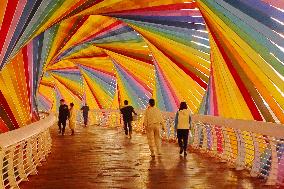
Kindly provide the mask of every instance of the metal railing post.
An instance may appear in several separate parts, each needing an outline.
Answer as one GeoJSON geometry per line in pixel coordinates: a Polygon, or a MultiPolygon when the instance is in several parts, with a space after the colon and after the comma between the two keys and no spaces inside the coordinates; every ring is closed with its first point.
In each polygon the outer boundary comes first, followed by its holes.
{"type": "Polygon", "coordinates": [[[238,155],[236,161],[236,170],[243,170],[245,166],[245,152],[244,141],[242,136],[242,132],[239,130],[235,130],[236,135],[237,139],[238,153],[238,155]]]}
{"type": "Polygon", "coordinates": [[[222,155],[223,162],[224,161],[231,161],[231,153],[232,155],[230,140],[228,133],[227,135],[227,130],[225,129],[223,130],[224,146],[225,147],[222,155]]]}
{"type": "Polygon", "coordinates": [[[0,189],[5,189],[4,178],[4,174],[3,169],[4,171],[3,163],[4,165],[4,160],[6,152],[4,151],[5,150],[0,148],[0,171],[1,175],[0,176],[1,180],[0,189]]]}
{"type": "Polygon", "coordinates": [[[20,146],[19,149],[19,154],[17,159],[18,163],[18,169],[19,175],[21,179],[21,180],[25,181],[29,180],[27,179],[27,175],[25,171],[24,162],[24,152],[23,147],[24,149],[24,143],[22,143],[18,146],[20,146]]]}
{"type": "Polygon", "coordinates": [[[192,147],[197,149],[199,146],[199,126],[198,128],[199,123],[193,123],[194,131],[194,140],[192,146],[192,147]]]}
{"type": "Polygon", "coordinates": [[[269,138],[269,142],[271,149],[271,165],[269,175],[267,179],[266,185],[275,185],[277,181],[278,167],[278,162],[276,146],[274,142],[274,137],[267,137],[269,138]]]}
{"type": "Polygon", "coordinates": [[[217,157],[218,156],[217,141],[217,136],[215,126],[216,128],[215,124],[214,127],[213,125],[211,129],[212,141],[211,152],[213,156],[217,157]]]}
{"type": "Polygon", "coordinates": [[[36,175],[37,174],[36,165],[34,163],[33,150],[33,146],[30,140],[28,140],[27,143],[27,165],[29,169],[29,173],[32,175],[36,175]]]}
{"type": "Polygon", "coordinates": [[[252,163],[252,168],[250,174],[253,177],[257,177],[259,175],[260,169],[260,159],[259,146],[259,142],[257,140],[258,138],[254,135],[256,134],[251,134],[253,140],[254,148],[254,159],[252,163]]]}
{"type": "Polygon", "coordinates": [[[8,176],[9,184],[11,188],[19,188],[17,184],[16,178],[15,175],[14,164],[14,160],[15,146],[11,146],[8,152],[8,176]]]}
{"type": "Polygon", "coordinates": [[[201,133],[203,133],[203,140],[201,150],[204,152],[208,151],[207,150],[208,145],[208,141],[207,130],[206,125],[202,125],[201,133]]]}

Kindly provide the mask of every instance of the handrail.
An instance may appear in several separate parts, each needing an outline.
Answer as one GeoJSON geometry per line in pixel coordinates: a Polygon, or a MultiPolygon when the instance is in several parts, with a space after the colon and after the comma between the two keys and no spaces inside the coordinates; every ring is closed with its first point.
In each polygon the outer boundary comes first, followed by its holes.
{"type": "Polygon", "coordinates": [[[56,118],[53,114],[51,115],[50,115],[46,118],[33,123],[27,126],[19,128],[20,129],[13,130],[9,132],[4,133],[0,135],[0,148],[3,149],[27,139],[32,137],[42,132],[54,124],[56,120],[56,118]]]}
{"type": "Polygon", "coordinates": [[[219,158],[223,161],[231,163],[237,170],[241,170],[245,169],[249,170],[252,177],[261,177],[266,179],[266,185],[284,185],[284,125],[280,124],[250,120],[241,120],[218,117],[206,115],[194,115],[193,117],[194,129],[193,127],[194,134],[194,138],[192,146],[196,149],[199,149],[213,156],[219,158]]]}
{"type": "MultiPolygon", "coordinates": [[[[222,161],[234,166],[237,170],[241,170],[245,169],[249,170],[252,177],[261,177],[266,179],[266,185],[273,185],[277,184],[284,185],[284,125],[280,124],[265,122],[250,120],[241,120],[205,115],[192,115],[192,132],[193,136],[190,140],[192,148],[208,154],[222,161]]],[[[98,121],[97,125],[104,126],[118,127],[122,126],[122,119],[119,110],[93,110],[90,114],[94,114],[95,119],[98,121]]],[[[163,112],[164,117],[166,124],[166,132],[164,132],[162,136],[164,140],[175,141],[174,122],[175,113],[171,112],[163,112]]],[[[144,132],[143,123],[143,110],[139,111],[138,120],[133,121],[133,130],[140,132],[144,132]]]]}
{"type": "Polygon", "coordinates": [[[228,127],[236,129],[239,129],[243,131],[248,131],[264,135],[272,136],[282,138],[284,137],[284,124],[273,123],[271,122],[266,122],[251,120],[243,120],[227,118],[220,117],[207,115],[193,115],[193,121],[196,122],[200,122],[215,125],[219,125],[224,127],[228,127]]]}
{"type": "Polygon", "coordinates": [[[49,131],[49,128],[56,122],[56,118],[54,114],[52,114],[43,119],[26,126],[0,135],[0,172],[1,170],[0,179],[0,189],[15,188],[19,188],[18,184],[22,181],[27,179],[28,175],[33,174],[37,174],[36,167],[40,165],[50,151],[51,147],[51,139],[49,131]]]}

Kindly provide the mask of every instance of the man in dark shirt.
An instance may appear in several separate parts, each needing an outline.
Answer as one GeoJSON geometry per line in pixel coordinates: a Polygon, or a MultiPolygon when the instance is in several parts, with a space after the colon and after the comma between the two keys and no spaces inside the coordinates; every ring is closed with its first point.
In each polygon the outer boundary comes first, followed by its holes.
{"type": "Polygon", "coordinates": [[[131,123],[133,120],[132,112],[133,113],[136,115],[137,115],[132,106],[128,105],[128,101],[126,99],[124,102],[124,107],[120,109],[120,111],[123,116],[124,126],[125,133],[127,136],[129,132],[129,136],[131,139],[132,131],[132,127],[131,123]]]}
{"type": "Polygon", "coordinates": [[[83,105],[81,109],[83,113],[84,123],[85,127],[86,127],[88,122],[88,118],[89,106],[88,107],[86,103],[84,106],[83,105]]]}
{"type": "Polygon", "coordinates": [[[59,114],[58,118],[59,134],[60,134],[64,135],[66,124],[66,122],[69,117],[69,111],[68,107],[65,103],[64,99],[61,99],[60,101],[59,114]],[[63,127],[60,126],[62,125],[63,127]]]}

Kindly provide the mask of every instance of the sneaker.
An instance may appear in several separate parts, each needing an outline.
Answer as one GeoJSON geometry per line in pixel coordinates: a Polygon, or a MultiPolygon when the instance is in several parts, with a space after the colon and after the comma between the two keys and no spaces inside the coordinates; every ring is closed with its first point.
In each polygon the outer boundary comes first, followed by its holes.
{"type": "Polygon", "coordinates": [[[183,149],[181,148],[179,153],[182,154],[183,153],[183,149]]]}
{"type": "Polygon", "coordinates": [[[185,150],[184,152],[184,156],[187,156],[187,152],[185,150]]]}

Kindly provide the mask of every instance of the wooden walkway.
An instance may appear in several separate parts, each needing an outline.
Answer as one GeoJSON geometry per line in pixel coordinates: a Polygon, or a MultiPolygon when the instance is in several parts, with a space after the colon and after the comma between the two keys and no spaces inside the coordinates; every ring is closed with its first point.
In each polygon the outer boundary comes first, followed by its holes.
{"type": "Polygon", "coordinates": [[[247,188],[272,188],[270,187],[264,187],[257,179],[253,179],[245,172],[238,172],[233,169],[229,168],[224,164],[195,153],[189,153],[186,159],[178,154],[179,149],[176,144],[163,143],[162,148],[163,155],[158,158],[151,158],[149,153],[146,136],[134,133],[132,140],[125,137],[122,130],[91,126],[87,128],[78,127],[75,136],[69,136],[69,128],[66,136],[57,136],[57,127],[54,126],[51,130],[53,141],[52,152],[42,166],[38,168],[38,175],[30,176],[28,182],[24,182],[20,184],[20,189],[70,189],[121,188],[142,189],[146,188],[179,189],[191,188],[193,189],[216,188],[222,189],[227,188],[247,188]]]}

